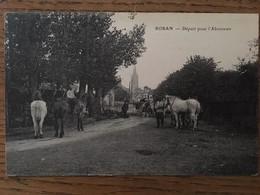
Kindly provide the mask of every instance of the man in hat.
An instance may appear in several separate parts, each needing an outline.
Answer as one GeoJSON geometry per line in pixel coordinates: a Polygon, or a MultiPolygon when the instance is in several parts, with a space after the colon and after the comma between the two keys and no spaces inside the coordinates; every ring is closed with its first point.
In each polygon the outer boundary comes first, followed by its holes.
{"type": "Polygon", "coordinates": [[[66,96],[67,94],[67,99],[69,107],[69,113],[71,116],[71,122],[73,122],[73,113],[76,102],[76,97],[74,93],[74,91],[70,85],[69,87],[69,91],[68,89],[66,96]]]}
{"type": "Polygon", "coordinates": [[[164,98],[160,97],[158,97],[155,105],[156,114],[157,128],[161,127],[160,126],[160,124],[163,129],[164,121],[164,113],[165,103],[164,98]]]}
{"type": "Polygon", "coordinates": [[[128,102],[125,98],[124,103],[121,109],[122,111],[122,116],[123,118],[127,118],[127,113],[129,106],[128,107],[128,102]]]}

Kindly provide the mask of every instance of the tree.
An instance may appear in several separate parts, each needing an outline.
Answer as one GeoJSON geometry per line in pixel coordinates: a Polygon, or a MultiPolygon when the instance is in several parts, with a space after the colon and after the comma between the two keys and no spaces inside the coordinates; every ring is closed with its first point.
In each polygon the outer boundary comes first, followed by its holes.
{"type": "Polygon", "coordinates": [[[175,95],[185,99],[193,97],[194,99],[195,97],[203,101],[211,99],[214,95],[212,85],[213,80],[213,76],[217,68],[217,63],[215,63],[213,58],[207,58],[203,57],[196,55],[198,56],[191,56],[184,65],[181,69],[169,75],[159,86],[156,93],[161,92],[159,93],[164,94],[175,95]]]}
{"type": "MultiPolygon", "coordinates": [[[[80,81],[80,94],[83,94],[87,84],[90,91],[94,90],[98,91],[102,88],[103,93],[117,84],[118,80],[115,76],[119,65],[128,66],[136,63],[136,59],[145,51],[143,36],[145,32],[145,26],[143,25],[134,27],[133,30],[127,33],[123,33],[122,31],[112,27],[113,22],[111,19],[112,14],[104,13],[91,13],[85,14],[81,13],[57,14],[53,13],[51,16],[53,25],[49,25],[53,39],[50,43],[51,52],[50,61],[54,62],[54,59],[65,59],[69,63],[67,67],[63,65],[68,70],[67,73],[72,69],[74,74],[67,74],[71,79],[73,81],[80,81]],[[65,55],[55,54],[63,48],[65,55]],[[60,29],[67,29],[63,33],[60,29]]],[[[59,65],[55,65],[60,69],[59,65]]]]}
{"type": "Polygon", "coordinates": [[[96,98],[100,99],[108,91],[115,87],[120,80],[116,77],[117,69],[121,66],[129,66],[137,63],[136,59],[145,51],[144,43],[145,25],[135,26],[130,32],[125,32],[112,26],[113,22],[111,18],[113,14],[109,13],[52,13],[18,14],[8,14],[6,19],[7,23],[7,39],[6,44],[7,46],[6,55],[7,66],[10,70],[9,78],[13,81],[17,78],[21,79],[15,83],[29,82],[31,91],[34,91],[43,82],[47,82],[59,89],[61,85],[68,85],[75,82],[80,82],[80,96],[84,94],[87,85],[90,93],[95,93],[96,98]]]}
{"type": "Polygon", "coordinates": [[[238,101],[239,99],[239,95],[237,94],[238,84],[237,82],[239,77],[239,73],[237,71],[229,70],[227,71],[216,71],[213,76],[213,80],[212,87],[214,89],[213,92],[212,97],[210,100],[214,102],[231,102],[238,101]]]}
{"type": "Polygon", "coordinates": [[[258,46],[259,42],[258,39],[255,39],[249,42],[249,52],[245,58],[239,58],[238,57],[239,61],[238,65],[235,65],[237,71],[239,75],[237,82],[238,83],[237,90],[238,95],[240,99],[241,100],[250,102],[254,102],[255,105],[257,101],[257,93],[258,85],[257,78],[259,62],[258,55],[258,46]]]}
{"type": "Polygon", "coordinates": [[[6,51],[5,49],[6,57],[6,64],[8,79],[11,81],[9,85],[28,86],[31,93],[36,89],[39,82],[40,77],[43,77],[42,72],[43,62],[42,60],[46,51],[42,43],[42,41],[46,35],[45,27],[44,21],[40,21],[40,15],[36,14],[31,14],[29,15],[20,13],[18,14],[7,14],[5,19],[6,23],[5,28],[6,26],[6,51]]]}

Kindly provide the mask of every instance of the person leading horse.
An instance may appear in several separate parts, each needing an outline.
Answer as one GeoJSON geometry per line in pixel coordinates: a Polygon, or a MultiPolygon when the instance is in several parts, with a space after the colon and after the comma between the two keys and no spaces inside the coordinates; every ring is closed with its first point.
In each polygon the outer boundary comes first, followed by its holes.
{"type": "Polygon", "coordinates": [[[166,106],[165,102],[165,98],[160,97],[158,98],[157,99],[157,100],[155,104],[156,118],[157,124],[157,128],[161,127],[160,126],[160,124],[163,129],[164,123],[164,110],[166,106]]]}
{"type": "Polygon", "coordinates": [[[74,93],[74,91],[70,85],[68,92],[67,90],[67,101],[69,106],[69,110],[68,113],[70,116],[70,122],[73,122],[73,116],[74,108],[76,104],[76,99],[77,99],[74,93]]]}

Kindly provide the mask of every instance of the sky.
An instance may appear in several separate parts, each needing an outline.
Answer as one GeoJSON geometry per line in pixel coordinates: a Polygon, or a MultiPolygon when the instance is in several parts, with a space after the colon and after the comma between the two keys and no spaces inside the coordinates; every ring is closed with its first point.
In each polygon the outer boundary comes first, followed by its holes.
{"type": "MultiPolygon", "coordinates": [[[[145,40],[145,46],[147,50],[137,61],[136,67],[139,78],[139,87],[149,86],[153,89],[171,73],[181,69],[189,57],[195,55],[200,55],[206,57],[211,57],[218,63],[218,67],[224,70],[234,69],[234,65],[238,64],[238,57],[243,58],[249,56],[249,43],[258,37],[258,14],[211,14],[185,13],[137,13],[132,21],[129,17],[131,13],[116,13],[112,18],[114,21],[113,25],[120,29],[126,29],[125,32],[131,30],[135,24],[140,24],[144,23],[146,26],[146,31],[144,36],[145,40]],[[167,28],[171,30],[162,30],[167,28]],[[222,29],[215,29],[215,27],[222,29]]],[[[118,73],[122,80],[122,83],[126,88],[129,84],[133,70],[133,66],[126,68],[119,68],[118,73]]]]}

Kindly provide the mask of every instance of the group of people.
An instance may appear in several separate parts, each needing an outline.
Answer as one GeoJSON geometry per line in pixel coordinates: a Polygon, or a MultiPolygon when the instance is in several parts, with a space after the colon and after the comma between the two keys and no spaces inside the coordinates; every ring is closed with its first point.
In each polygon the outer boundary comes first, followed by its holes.
{"type": "MultiPolygon", "coordinates": [[[[59,120],[61,124],[61,129],[60,136],[61,138],[64,134],[63,127],[63,123],[65,119],[65,115],[70,116],[70,121],[73,122],[73,119],[74,111],[77,116],[78,122],[78,129],[83,131],[82,120],[83,117],[86,112],[86,106],[82,100],[77,100],[72,87],[70,87],[68,91],[66,93],[67,98],[66,101],[62,100],[65,93],[56,93],[54,94],[53,115],[55,124],[55,128],[56,132],[55,135],[57,138],[58,134],[58,120],[59,120]]],[[[44,120],[47,114],[47,107],[46,102],[43,101],[41,92],[37,90],[37,91],[34,92],[33,97],[33,101],[31,104],[31,115],[33,120],[34,126],[34,130],[35,138],[39,138],[38,137],[42,138],[43,137],[42,132],[42,128],[44,120]]]]}
{"type": "MultiPolygon", "coordinates": [[[[69,109],[69,111],[72,112],[68,114],[74,114],[72,113],[73,111],[77,101],[77,97],[75,96],[75,92],[73,88],[72,89],[71,85],[66,93],[66,96],[69,109]]],[[[33,95],[33,101],[39,100],[43,101],[42,97],[42,93],[38,90],[36,90],[33,95]]],[[[62,94],[56,96],[56,100],[62,99],[62,94]]],[[[72,119],[73,121],[73,116],[72,119]]]]}
{"type": "MultiPolygon", "coordinates": [[[[165,103],[165,98],[163,97],[158,97],[155,102],[154,106],[154,110],[156,119],[157,127],[158,128],[162,127],[163,129],[164,123],[164,114],[166,106],[165,103]]],[[[70,85],[69,89],[66,94],[67,98],[67,101],[69,106],[69,110],[73,110],[74,106],[75,106],[76,100],[77,99],[74,92],[73,88],[70,85]]],[[[128,100],[124,99],[124,103],[122,107],[121,106],[122,116],[123,118],[127,118],[128,116],[127,111],[128,113],[129,105],[128,100]]],[[[41,99],[41,98],[40,94],[37,94],[36,99],[41,99]]]]}
{"type": "Polygon", "coordinates": [[[163,127],[164,123],[164,115],[165,109],[167,106],[165,102],[165,98],[162,96],[160,97],[155,98],[157,99],[151,99],[145,98],[141,99],[139,98],[137,103],[136,104],[136,109],[139,110],[140,113],[144,112],[148,112],[151,111],[156,118],[157,126],[157,128],[162,127],[163,127]]]}
{"type": "MultiPolygon", "coordinates": [[[[73,108],[75,106],[76,100],[77,99],[74,92],[73,88],[70,85],[69,89],[66,94],[67,98],[68,106],[69,104],[70,108],[73,108]]],[[[42,100],[42,96],[41,92],[37,90],[33,95],[33,101],[40,100],[42,100]]]]}

